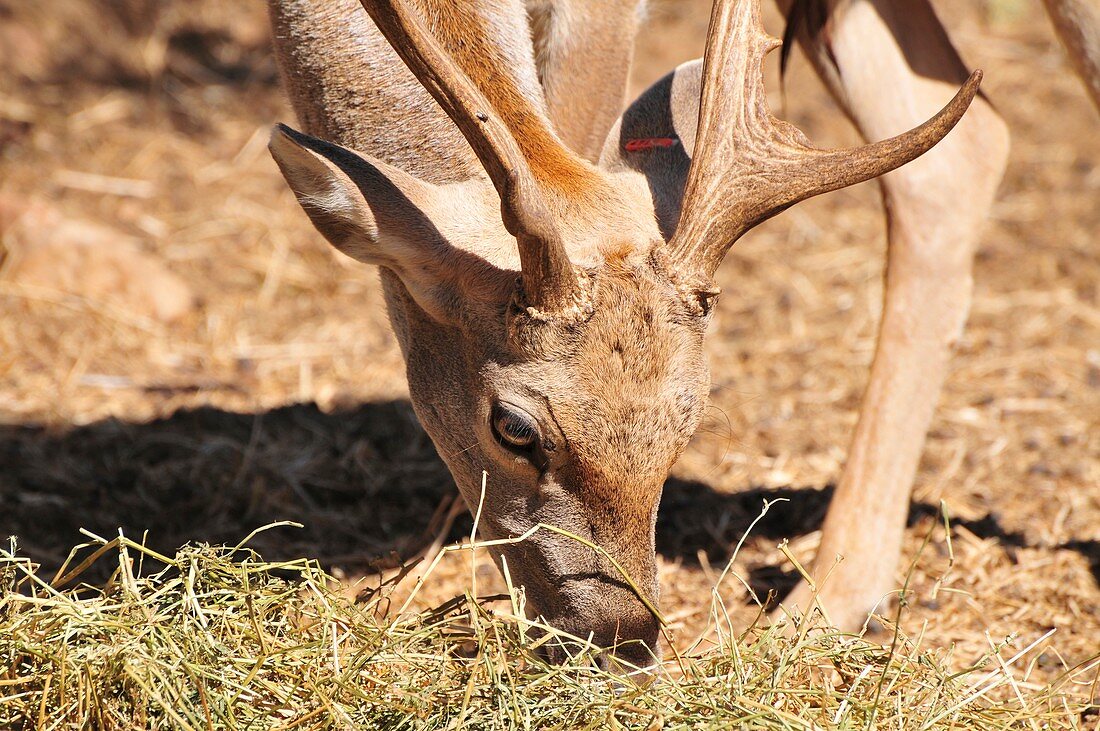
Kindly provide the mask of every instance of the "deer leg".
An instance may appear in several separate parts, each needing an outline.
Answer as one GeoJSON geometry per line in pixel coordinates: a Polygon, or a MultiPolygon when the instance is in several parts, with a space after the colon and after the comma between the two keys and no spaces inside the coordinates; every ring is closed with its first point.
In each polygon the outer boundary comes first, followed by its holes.
{"type": "MultiPolygon", "coordinates": [[[[827,514],[813,576],[820,584],[818,599],[835,625],[857,630],[877,603],[894,588],[913,482],[953,346],[964,325],[970,303],[974,252],[1006,163],[1009,144],[1006,126],[986,101],[978,98],[954,131],[926,155],[880,179],[889,223],[884,307],[875,356],[845,468],[827,514]]],[[[967,71],[927,0],[838,0],[812,0],[801,39],[825,81],[867,139],[884,139],[916,124],[943,105],[967,77],[967,71]]],[[[785,604],[807,611],[812,601],[812,589],[804,581],[785,604]]]]}
{"type": "Polygon", "coordinates": [[[1048,12],[1078,74],[1084,82],[1096,106],[1100,110],[1100,5],[1090,0],[1044,0],[1048,12]]]}

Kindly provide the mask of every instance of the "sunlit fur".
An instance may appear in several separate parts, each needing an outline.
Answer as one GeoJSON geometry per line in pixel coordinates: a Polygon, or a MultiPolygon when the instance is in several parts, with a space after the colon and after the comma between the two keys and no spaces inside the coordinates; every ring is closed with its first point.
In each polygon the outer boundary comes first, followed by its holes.
{"type": "MultiPolygon", "coordinates": [[[[482,527],[489,538],[516,536],[542,521],[589,540],[626,569],[647,599],[657,600],[653,524],[664,478],[699,422],[709,385],[702,339],[711,302],[692,290],[661,255],[661,244],[677,224],[698,111],[700,64],[690,62],[656,85],[630,108],[635,132],[679,137],[683,145],[633,161],[622,150],[623,122],[604,140],[621,104],[640,7],[636,0],[413,0],[444,47],[478,84],[511,129],[543,188],[590,304],[562,322],[525,309],[518,295],[516,246],[499,218],[499,201],[465,140],[368,21],[356,0],[269,0],[280,67],[294,107],[307,131],[357,152],[277,129],[270,149],[318,229],[350,256],[379,265],[391,321],[406,357],[412,405],[449,467],[468,505],[476,507],[487,474],[482,527]],[[496,444],[488,415],[498,399],[528,412],[538,423],[548,452],[538,466],[496,444]],[[590,163],[603,150],[602,169],[590,163]]],[[[971,255],[1007,155],[1007,134],[992,108],[982,100],[943,146],[885,179],[891,238],[884,323],[851,454],[823,532],[819,578],[841,553],[848,558],[819,598],[840,625],[853,630],[889,586],[898,561],[910,486],[951,346],[968,309],[971,255]]],[[[936,110],[967,72],[926,0],[805,0],[822,8],[820,32],[801,36],[824,78],[869,139],[896,134],[936,110]]],[[[619,655],[644,663],[656,644],[656,620],[603,554],[551,532],[503,549],[513,578],[526,588],[531,608],[567,631],[605,646],[622,639],[642,642],[619,655]]],[[[806,609],[812,592],[804,584],[793,601],[806,609]]]]}
{"type": "MultiPolygon", "coordinates": [[[[363,261],[380,264],[389,314],[404,353],[413,407],[448,465],[468,505],[477,507],[484,473],[487,487],[481,526],[486,538],[516,537],[541,521],[566,529],[602,547],[629,574],[650,602],[658,598],[653,530],[662,484],[702,416],[709,382],[703,345],[707,316],[652,250],[663,241],[645,178],[629,170],[602,171],[564,146],[546,120],[551,109],[539,84],[526,10],[519,0],[490,0],[462,5],[462,23],[439,20],[457,5],[419,0],[415,3],[471,75],[492,75],[491,97],[543,180],[562,193],[550,199],[575,264],[583,271],[591,308],[563,322],[526,311],[518,301],[516,244],[503,227],[495,195],[463,139],[374,29],[354,0],[280,0],[271,4],[276,46],[288,92],[307,131],[359,151],[355,153],[284,129],[272,135],[272,153],[315,224],[337,247],[363,261]],[[522,408],[538,421],[551,458],[540,469],[499,445],[491,432],[489,413],[497,400],[522,408]]],[[[657,621],[607,558],[560,535],[542,531],[524,544],[504,548],[513,580],[525,587],[530,608],[561,628],[605,646],[640,640],[619,654],[645,664],[657,646],[657,621]]],[[[602,87],[554,119],[557,129],[597,131],[597,144],[587,144],[589,157],[598,153],[622,103],[637,2],[606,3],[604,23],[626,18],[619,45],[592,43],[588,69],[600,69],[602,87]]],[[[580,35],[537,39],[544,52],[543,80],[568,85],[570,79],[554,63],[580,35]]],[[[575,9],[555,1],[542,9],[558,29],[575,9]]],[[[586,51],[573,49],[568,55],[574,65],[586,51]]]]}

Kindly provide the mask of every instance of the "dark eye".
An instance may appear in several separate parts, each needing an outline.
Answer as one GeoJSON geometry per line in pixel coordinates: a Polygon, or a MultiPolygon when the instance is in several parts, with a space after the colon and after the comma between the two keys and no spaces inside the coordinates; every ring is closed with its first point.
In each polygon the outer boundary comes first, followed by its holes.
{"type": "Polygon", "coordinates": [[[494,405],[491,416],[491,424],[495,435],[503,445],[519,452],[528,452],[534,448],[538,440],[538,428],[537,423],[531,415],[516,407],[499,403],[494,405]]]}

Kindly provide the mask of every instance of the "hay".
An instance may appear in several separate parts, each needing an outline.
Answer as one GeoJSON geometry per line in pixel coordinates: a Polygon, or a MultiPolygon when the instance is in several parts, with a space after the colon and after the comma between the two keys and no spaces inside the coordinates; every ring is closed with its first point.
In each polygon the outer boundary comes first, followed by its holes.
{"type": "MultiPolygon", "coordinates": [[[[470,591],[422,612],[387,611],[399,582],[391,581],[352,598],[310,559],[269,563],[246,546],[187,545],[169,558],[121,535],[111,541],[97,537],[72,552],[81,561],[46,582],[13,545],[0,554],[0,727],[14,729],[231,729],[410,728],[577,729],[592,728],[927,729],[1086,728],[1097,708],[1058,689],[1094,670],[1100,659],[1047,687],[1024,690],[1012,672],[1038,642],[1005,659],[998,645],[973,667],[951,673],[943,656],[898,631],[888,647],[834,632],[819,623],[801,623],[791,633],[757,624],[738,634],[718,631],[714,642],[700,640],[652,670],[651,683],[633,683],[598,667],[592,649],[580,648],[564,666],[547,665],[537,656],[537,646],[553,638],[548,628],[522,618],[523,593],[512,588],[505,597],[474,598],[470,591]],[[102,589],[73,583],[96,561],[114,565],[113,577],[102,589]]],[[[729,620],[720,601],[711,602],[712,630],[729,620]]],[[[445,548],[442,557],[465,553],[478,543],[445,548]]]]}

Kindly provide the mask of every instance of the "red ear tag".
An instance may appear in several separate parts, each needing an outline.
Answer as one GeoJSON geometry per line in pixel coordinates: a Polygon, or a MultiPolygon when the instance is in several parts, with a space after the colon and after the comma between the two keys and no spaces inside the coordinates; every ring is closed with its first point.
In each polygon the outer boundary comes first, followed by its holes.
{"type": "Polygon", "coordinates": [[[648,150],[656,148],[669,148],[679,144],[680,140],[677,138],[637,138],[628,140],[623,147],[628,152],[636,152],[648,150]]]}

